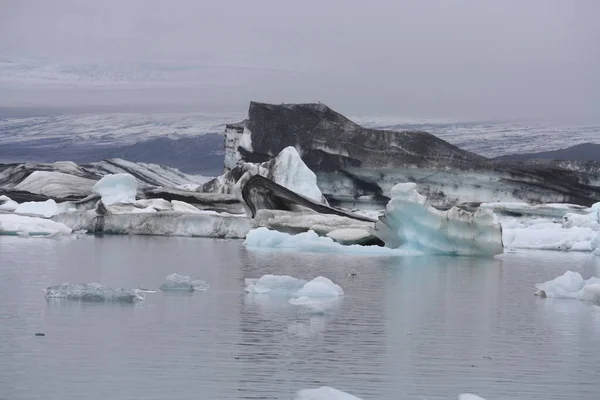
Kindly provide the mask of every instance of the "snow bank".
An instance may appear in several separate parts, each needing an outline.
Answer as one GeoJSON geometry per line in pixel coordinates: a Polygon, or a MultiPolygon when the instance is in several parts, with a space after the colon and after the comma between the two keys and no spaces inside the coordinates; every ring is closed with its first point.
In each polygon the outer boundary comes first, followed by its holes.
{"type": "Polygon", "coordinates": [[[549,281],[534,285],[538,290],[535,294],[545,297],[556,298],[575,299],[591,301],[600,301],[600,278],[594,277],[584,280],[578,272],[568,271],[561,276],[549,281]]]}
{"type": "Polygon", "coordinates": [[[101,179],[92,187],[92,191],[102,197],[102,202],[107,206],[118,203],[132,204],[136,202],[137,186],[137,180],[131,175],[127,173],[118,173],[120,174],[109,175],[105,176],[101,179]]]}
{"type": "Polygon", "coordinates": [[[97,283],[77,284],[72,284],[66,283],[60,285],[48,287],[45,292],[47,298],[54,298],[71,300],[97,302],[119,302],[132,303],[144,299],[143,295],[139,289],[114,289],[97,283]]]}
{"type": "Polygon", "coordinates": [[[504,245],[508,248],[537,249],[546,250],[577,251],[591,252],[600,247],[600,216],[597,210],[590,208],[583,213],[566,213],[561,219],[531,218],[501,218],[504,245]]]}
{"type": "Polygon", "coordinates": [[[0,214],[0,234],[4,234],[15,235],[21,232],[31,235],[64,234],[69,234],[73,230],[64,224],[50,220],[40,218],[10,214],[0,214]]]}
{"type": "Polygon", "coordinates": [[[0,195],[0,210],[5,211],[13,211],[17,208],[19,204],[11,199],[7,196],[3,195],[0,195]]]}
{"type": "Polygon", "coordinates": [[[205,291],[210,287],[205,281],[199,280],[193,280],[188,276],[181,275],[174,273],[168,276],[167,276],[165,281],[159,288],[164,291],[205,291]]]}
{"type": "Polygon", "coordinates": [[[496,223],[494,214],[490,210],[480,209],[472,213],[454,207],[447,211],[441,211],[434,208],[429,205],[425,196],[420,195],[416,190],[416,183],[409,182],[395,185],[391,191],[392,199],[388,202],[384,215],[376,225],[376,229],[388,246],[395,247],[401,245],[406,248],[416,249],[429,254],[465,255],[470,256],[492,256],[503,252],[501,224],[496,223]]]}
{"type": "Polygon", "coordinates": [[[321,237],[313,231],[304,232],[296,235],[291,235],[287,233],[272,230],[262,227],[248,231],[244,245],[251,249],[278,249],[298,251],[330,252],[362,255],[379,256],[407,256],[422,255],[420,251],[401,249],[391,249],[386,247],[353,245],[345,246],[335,242],[330,237],[321,237]]]}
{"type": "MultiPolygon", "coordinates": [[[[294,400],[361,400],[360,398],[333,388],[324,386],[316,389],[303,389],[297,392],[294,397],[294,400]]],[[[465,399],[459,399],[462,400],[467,400],[465,399]]]]}

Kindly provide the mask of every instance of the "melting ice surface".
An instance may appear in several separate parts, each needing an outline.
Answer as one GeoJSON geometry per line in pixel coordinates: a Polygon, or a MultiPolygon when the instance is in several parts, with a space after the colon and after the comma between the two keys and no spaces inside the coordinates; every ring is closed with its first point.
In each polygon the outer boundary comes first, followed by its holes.
{"type": "Polygon", "coordinates": [[[360,255],[381,256],[408,256],[421,255],[421,251],[401,249],[392,249],[378,246],[344,245],[337,243],[328,237],[322,237],[313,231],[309,231],[294,235],[261,227],[248,232],[244,243],[248,248],[255,249],[281,249],[297,251],[308,251],[342,253],[347,253],[360,255]]]}
{"type": "Polygon", "coordinates": [[[568,271],[561,276],[549,281],[534,285],[538,290],[535,294],[545,297],[556,298],[575,299],[591,301],[600,301],[600,278],[592,277],[586,280],[578,272],[568,271]]]}
{"type": "Polygon", "coordinates": [[[319,388],[313,389],[303,389],[297,392],[293,400],[362,400],[357,397],[342,391],[336,389],[331,387],[324,386],[319,388]]]}
{"type": "Polygon", "coordinates": [[[137,188],[137,180],[131,175],[127,173],[118,173],[120,174],[106,175],[93,186],[92,191],[102,197],[102,202],[107,206],[119,203],[133,204],[136,200],[137,188]]]}
{"type": "Polygon", "coordinates": [[[98,283],[76,284],[65,283],[60,285],[48,287],[45,291],[46,298],[51,298],[72,300],[92,302],[116,302],[133,303],[144,299],[143,295],[139,289],[116,289],[105,286],[98,283]]]}
{"type": "Polygon", "coordinates": [[[205,281],[199,280],[192,280],[189,276],[181,275],[174,273],[168,276],[167,276],[165,281],[160,287],[161,290],[166,291],[205,291],[210,287],[205,281]]]}

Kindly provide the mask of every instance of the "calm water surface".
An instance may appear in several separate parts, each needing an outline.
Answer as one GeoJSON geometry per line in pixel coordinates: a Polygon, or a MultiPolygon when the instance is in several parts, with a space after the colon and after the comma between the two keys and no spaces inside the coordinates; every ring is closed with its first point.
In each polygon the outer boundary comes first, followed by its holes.
{"type": "Polygon", "coordinates": [[[182,238],[116,237],[53,240],[0,237],[0,400],[37,399],[54,400],[87,399],[290,399],[298,389],[328,385],[368,399],[455,399],[459,393],[472,392],[489,399],[600,400],[600,306],[580,301],[543,299],[533,296],[533,284],[554,278],[571,268],[587,276],[600,270],[590,255],[549,252],[525,252],[488,260],[472,258],[421,257],[403,258],[349,256],[329,254],[254,252],[246,250],[239,241],[182,238]],[[244,279],[270,273],[292,275],[303,279],[324,275],[342,286],[347,294],[334,309],[321,316],[299,314],[297,308],[280,299],[244,294],[244,279]],[[190,294],[147,293],[145,301],[136,305],[45,301],[43,289],[54,284],[96,282],[121,288],[157,288],[173,271],[208,281],[211,287],[207,292],[190,294]],[[346,275],[356,270],[357,278],[346,275]],[[33,335],[44,331],[44,338],[33,335]]]}

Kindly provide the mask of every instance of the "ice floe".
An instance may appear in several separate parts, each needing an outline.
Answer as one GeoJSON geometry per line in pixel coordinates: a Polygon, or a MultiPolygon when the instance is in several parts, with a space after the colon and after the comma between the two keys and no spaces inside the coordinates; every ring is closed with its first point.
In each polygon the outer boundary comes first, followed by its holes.
{"type": "Polygon", "coordinates": [[[189,276],[181,275],[174,273],[166,277],[165,281],[159,288],[164,291],[187,291],[191,292],[196,291],[205,291],[210,287],[205,281],[199,280],[192,280],[189,276]]]}
{"type": "Polygon", "coordinates": [[[474,214],[454,207],[446,211],[439,211],[428,204],[427,198],[417,192],[415,183],[410,182],[398,184],[391,189],[392,198],[387,205],[385,213],[376,226],[379,236],[388,246],[393,247],[401,246],[415,249],[430,254],[462,255],[471,256],[493,256],[503,252],[502,231],[500,224],[496,222],[495,214],[487,209],[478,209],[474,214]]]}
{"type": "Polygon", "coordinates": [[[329,252],[366,255],[375,256],[409,256],[422,255],[422,252],[410,249],[391,249],[386,247],[353,245],[345,246],[335,242],[330,237],[322,237],[313,231],[309,231],[294,235],[261,227],[249,231],[244,242],[245,246],[251,249],[265,250],[272,249],[300,251],[329,252]]]}
{"type": "Polygon", "coordinates": [[[551,250],[592,252],[600,246],[600,216],[598,210],[592,208],[582,210],[578,213],[566,213],[560,218],[555,219],[547,218],[500,218],[503,229],[503,240],[506,248],[551,250]]]}
{"type": "Polygon", "coordinates": [[[572,271],[567,271],[561,276],[549,281],[535,285],[537,290],[536,294],[545,297],[554,298],[575,299],[591,301],[600,301],[600,278],[594,277],[584,280],[580,273],[572,271]]]}
{"type": "Polygon", "coordinates": [[[138,184],[136,179],[131,175],[127,173],[118,173],[120,174],[107,175],[98,181],[92,188],[93,193],[100,195],[103,203],[107,206],[119,203],[132,204],[136,202],[137,186],[138,184]]]}
{"type": "Polygon", "coordinates": [[[294,397],[294,400],[361,400],[361,399],[348,393],[341,391],[331,387],[324,386],[319,388],[311,389],[303,389],[297,392],[294,397]]]}
{"type": "Polygon", "coordinates": [[[60,285],[48,287],[45,291],[46,298],[52,298],[91,302],[117,302],[132,303],[145,299],[140,289],[117,289],[108,287],[97,283],[75,284],[66,283],[60,285]]]}
{"type": "Polygon", "coordinates": [[[64,224],[50,220],[41,218],[20,215],[10,214],[0,214],[0,234],[15,235],[19,233],[24,233],[28,235],[68,234],[72,232],[71,228],[64,224]]]}
{"type": "Polygon", "coordinates": [[[59,209],[54,199],[49,199],[43,202],[25,202],[18,205],[14,211],[15,213],[22,214],[26,214],[39,215],[48,218],[53,216],[59,214],[59,209]]]}

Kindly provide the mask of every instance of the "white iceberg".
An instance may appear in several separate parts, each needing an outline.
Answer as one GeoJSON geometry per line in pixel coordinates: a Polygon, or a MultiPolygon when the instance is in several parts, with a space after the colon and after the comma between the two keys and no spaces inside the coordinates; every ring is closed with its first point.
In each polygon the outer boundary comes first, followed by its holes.
{"type": "Polygon", "coordinates": [[[427,198],[417,192],[415,182],[396,184],[391,191],[392,198],[387,204],[385,214],[375,226],[380,238],[390,247],[402,246],[418,250],[430,254],[460,255],[469,256],[493,256],[503,252],[502,231],[500,224],[496,222],[495,214],[487,209],[478,209],[474,214],[454,207],[446,211],[440,211],[429,205],[427,198]]]}
{"type": "Polygon", "coordinates": [[[5,211],[13,211],[17,208],[19,204],[11,199],[7,196],[3,195],[0,195],[0,210],[5,211]]]}
{"type": "Polygon", "coordinates": [[[303,389],[297,392],[294,397],[294,400],[361,400],[360,398],[336,389],[331,387],[324,386],[319,388],[313,389],[303,389]]]}
{"type": "Polygon", "coordinates": [[[64,224],[50,220],[41,218],[10,214],[0,214],[0,234],[4,234],[15,235],[19,233],[25,233],[27,236],[32,235],[67,234],[71,233],[73,230],[64,224]]]}
{"type": "Polygon", "coordinates": [[[97,283],[77,284],[72,284],[66,283],[60,285],[48,287],[45,291],[46,298],[66,299],[71,300],[97,302],[119,302],[132,303],[145,299],[140,289],[115,289],[97,283]]]}
{"type": "Polygon", "coordinates": [[[477,395],[468,393],[464,393],[466,394],[461,394],[458,396],[458,400],[485,400],[485,399],[477,395]]]}
{"type": "Polygon", "coordinates": [[[308,282],[296,293],[297,296],[304,297],[319,297],[340,296],[344,295],[343,289],[338,285],[333,282],[329,279],[325,277],[320,276],[308,282]]]}
{"type": "Polygon", "coordinates": [[[258,279],[246,278],[245,281],[246,286],[245,291],[249,293],[258,294],[272,294],[293,296],[308,282],[305,280],[283,275],[275,275],[267,274],[258,279]]]}
{"type": "Polygon", "coordinates": [[[592,277],[586,280],[578,272],[568,271],[565,274],[547,282],[536,284],[535,286],[537,290],[536,294],[545,297],[553,298],[576,299],[590,301],[600,301],[600,278],[592,277]]]}
{"type": "Polygon", "coordinates": [[[102,197],[102,202],[107,206],[119,203],[132,204],[136,202],[137,186],[137,180],[131,175],[127,173],[118,173],[120,174],[106,175],[101,179],[92,187],[92,191],[102,197]]]}
{"type": "Polygon", "coordinates": [[[15,213],[22,214],[26,214],[39,215],[48,218],[53,216],[59,214],[59,209],[56,202],[52,198],[43,202],[25,202],[18,205],[14,211],[15,213]]]}
{"type": "Polygon", "coordinates": [[[296,235],[291,235],[287,233],[272,230],[262,227],[249,231],[244,242],[245,247],[256,250],[265,249],[277,249],[299,251],[328,252],[353,254],[369,256],[408,256],[423,255],[418,251],[410,249],[391,249],[386,247],[353,245],[344,246],[327,237],[322,237],[313,231],[304,232],[296,235]]]}
{"type": "Polygon", "coordinates": [[[189,276],[181,275],[174,273],[168,276],[167,276],[165,281],[159,288],[164,291],[205,291],[210,287],[205,281],[199,280],[192,280],[189,276]]]}
{"type": "Polygon", "coordinates": [[[202,211],[196,207],[188,203],[181,201],[176,200],[172,200],[171,202],[173,211],[183,213],[201,213],[202,211]]]}
{"type": "Polygon", "coordinates": [[[312,314],[323,314],[329,309],[339,304],[339,298],[345,294],[342,288],[327,278],[320,276],[310,281],[305,280],[283,275],[265,275],[258,279],[245,279],[246,286],[245,291],[252,294],[265,295],[288,298],[289,304],[300,307],[306,312],[312,314]]]}

